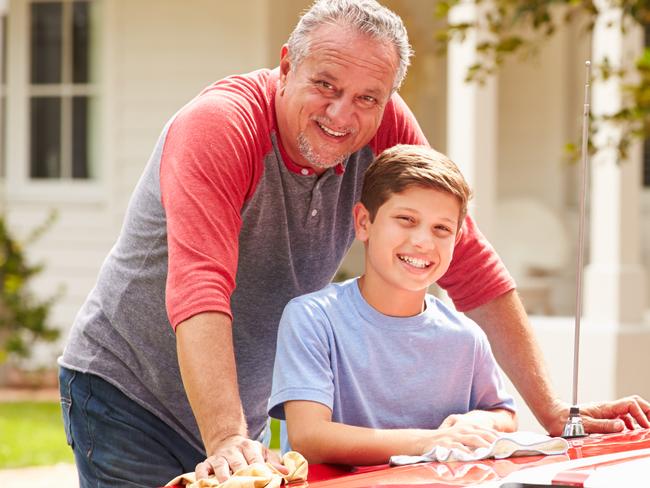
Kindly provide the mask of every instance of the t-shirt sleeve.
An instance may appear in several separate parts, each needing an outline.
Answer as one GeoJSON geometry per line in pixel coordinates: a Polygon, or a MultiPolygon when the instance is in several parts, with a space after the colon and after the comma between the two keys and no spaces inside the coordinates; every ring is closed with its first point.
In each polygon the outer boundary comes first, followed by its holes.
{"type": "Polygon", "coordinates": [[[474,309],[515,288],[515,283],[499,256],[477,227],[473,219],[468,215],[463,223],[460,241],[456,244],[451,263],[448,270],[442,278],[437,281],[438,285],[445,289],[454,303],[457,310],[463,312],[474,309]]]}
{"type": "Polygon", "coordinates": [[[491,410],[501,408],[510,410],[516,413],[515,403],[513,397],[506,391],[503,376],[499,370],[488,340],[485,334],[482,330],[477,330],[477,337],[473,376],[470,403],[470,410],[491,410]]]}
{"type": "Polygon", "coordinates": [[[268,405],[268,412],[271,417],[285,420],[284,403],[288,401],[299,400],[318,402],[332,409],[334,393],[333,375],[330,362],[330,337],[327,332],[327,320],[321,310],[300,299],[294,299],[285,308],[280,322],[273,375],[272,390],[268,405]]]}
{"type": "Polygon", "coordinates": [[[264,150],[255,135],[256,127],[246,109],[234,96],[215,94],[198,98],[179,113],[169,127],[163,148],[160,171],[161,193],[167,221],[168,269],[166,288],[166,302],[169,319],[174,329],[181,322],[201,312],[221,312],[231,316],[230,297],[234,289],[238,255],[238,237],[241,224],[241,208],[253,189],[257,162],[261,161],[264,150]]]}
{"type": "MultiPolygon", "coordinates": [[[[465,221],[460,242],[456,246],[452,261],[446,274],[437,283],[448,292],[457,310],[466,311],[476,308],[515,288],[515,283],[496,252],[478,228],[472,218],[468,216],[465,221]]],[[[371,144],[374,153],[379,154],[385,149],[400,144],[429,145],[414,116],[407,105],[398,94],[394,94],[386,108],[383,120],[377,133],[371,144]]]]}
{"type": "Polygon", "coordinates": [[[385,109],[382,121],[375,137],[371,140],[370,145],[375,155],[377,155],[386,149],[399,144],[428,145],[427,140],[416,119],[410,109],[401,97],[396,92],[391,98],[385,109]]]}

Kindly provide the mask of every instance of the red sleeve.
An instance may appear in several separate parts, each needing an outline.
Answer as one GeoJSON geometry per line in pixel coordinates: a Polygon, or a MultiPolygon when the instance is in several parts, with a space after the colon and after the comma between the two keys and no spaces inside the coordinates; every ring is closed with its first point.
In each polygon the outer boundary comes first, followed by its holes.
{"type": "Polygon", "coordinates": [[[461,237],[455,248],[452,260],[449,269],[437,284],[446,290],[458,311],[464,312],[478,307],[515,288],[515,284],[500,258],[487,240],[482,234],[471,217],[467,216],[463,224],[461,237]]]}
{"type": "Polygon", "coordinates": [[[241,225],[241,208],[253,191],[262,171],[262,159],[270,146],[267,123],[262,109],[241,102],[245,96],[227,90],[221,91],[216,90],[198,97],[179,113],[168,130],[161,157],[160,180],[162,199],[167,221],[168,259],[168,272],[166,290],[166,302],[168,317],[174,329],[181,322],[199,313],[211,311],[222,312],[231,315],[230,297],[234,289],[238,255],[238,237],[241,225]],[[263,138],[260,127],[266,127],[263,138]]]}
{"type": "MultiPolygon", "coordinates": [[[[461,238],[456,246],[451,264],[447,272],[437,283],[447,291],[459,311],[471,310],[515,288],[515,283],[496,252],[479,230],[474,221],[468,216],[464,223],[461,238]]],[[[398,94],[394,94],[386,108],[382,122],[376,136],[371,142],[372,151],[377,155],[387,148],[399,144],[429,145],[410,108],[398,94]]]]}
{"type": "Polygon", "coordinates": [[[392,147],[397,144],[429,145],[415,117],[412,113],[407,105],[396,92],[391,98],[385,109],[382,121],[375,137],[371,140],[370,145],[375,155],[377,155],[387,148],[392,147]]]}

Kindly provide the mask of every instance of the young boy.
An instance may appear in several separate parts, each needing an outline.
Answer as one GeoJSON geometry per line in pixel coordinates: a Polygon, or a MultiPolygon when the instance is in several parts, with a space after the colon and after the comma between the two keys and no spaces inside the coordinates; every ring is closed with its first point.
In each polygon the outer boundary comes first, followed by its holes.
{"type": "Polygon", "coordinates": [[[427,288],[447,271],[466,211],[470,190],[458,168],[445,156],[427,147],[402,145],[384,151],[367,170],[360,202],[353,208],[356,237],[365,245],[365,273],[360,277],[294,299],[286,306],[280,323],[269,415],[285,420],[291,448],[302,453],[311,463],[382,464],[395,454],[421,455],[435,446],[475,448],[488,445],[497,438],[497,431],[513,431],[516,427],[513,399],[506,393],[486,337],[482,330],[427,293],[427,288]]]}

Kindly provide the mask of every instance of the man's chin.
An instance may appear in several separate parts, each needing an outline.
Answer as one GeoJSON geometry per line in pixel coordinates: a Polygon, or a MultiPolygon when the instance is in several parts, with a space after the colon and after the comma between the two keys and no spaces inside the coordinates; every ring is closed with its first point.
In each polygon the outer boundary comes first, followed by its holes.
{"type": "Polygon", "coordinates": [[[310,165],[315,168],[323,169],[327,169],[338,166],[340,164],[344,163],[349,156],[350,155],[342,155],[342,156],[323,158],[311,158],[308,160],[310,165]]]}

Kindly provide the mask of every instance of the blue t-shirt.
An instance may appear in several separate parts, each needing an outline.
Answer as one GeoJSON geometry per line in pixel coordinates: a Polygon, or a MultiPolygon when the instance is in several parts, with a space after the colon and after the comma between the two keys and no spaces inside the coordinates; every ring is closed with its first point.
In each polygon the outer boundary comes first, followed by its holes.
{"type": "Polygon", "coordinates": [[[504,408],[514,411],[514,399],[507,393],[485,334],[475,323],[451,310],[432,295],[427,295],[425,312],[413,317],[390,317],[379,312],[368,304],[360,293],[356,278],[291,300],[285,308],[280,322],[271,396],[268,405],[269,415],[284,420],[284,401],[303,400],[318,402],[332,409],[332,421],[358,426],[377,428],[411,428],[436,429],[448,415],[479,409],[485,410],[504,408]]]}

